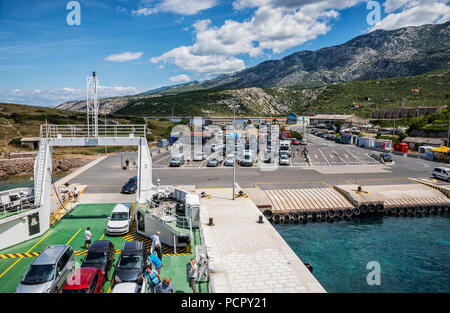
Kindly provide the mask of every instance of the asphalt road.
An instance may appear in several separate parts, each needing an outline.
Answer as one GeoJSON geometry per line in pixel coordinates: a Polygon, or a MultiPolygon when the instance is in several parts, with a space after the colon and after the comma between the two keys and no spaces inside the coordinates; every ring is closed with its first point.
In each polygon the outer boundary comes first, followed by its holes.
{"type": "MultiPolygon", "coordinates": [[[[395,166],[381,166],[372,158],[368,156],[372,151],[349,145],[342,145],[315,137],[310,135],[308,147],[313,166],[307,166],[302,157],[297,153],[293,158],[290,166],[284,167],[280,166],[273,170],[251,167],[236,167],[236,182],[242,187],[253,187],[257,186],[264,189],[329,187],[338,184],[352,184],[356,183],[362,185],[397,184],[414,183],[408,178],[424,178],[431,179],[432,168],[443,164],[424,160],[398,156],[394,155],[395,166]]],[[[159,178],[162,184],[195,185],[199,188],[215,188],[232,187],[233,168],[221,165],[216,168],[206,168],[206,161],[191,162],[180,168],[168,168],[171,156],[169,152],[153,156],[153,181],[159,178]]],[[[120,166],[121,155],[112,155],[71,181],[88,185],[86,192],[119,193],[125,181],[136,174],[136,167],[124,171],[120,166]]],[[[127,158],[132,161],[137,159],[137,154],[133,152],[122,156],[122,162],[127,158]]]]}

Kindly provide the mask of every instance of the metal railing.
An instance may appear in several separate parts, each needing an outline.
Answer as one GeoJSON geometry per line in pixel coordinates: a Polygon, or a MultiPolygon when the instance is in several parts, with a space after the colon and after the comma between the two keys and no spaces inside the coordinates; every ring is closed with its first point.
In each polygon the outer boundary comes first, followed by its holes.
{"type": "Polygon", "coordinates": [[[91,125],[79,125],[75,124],[71,125],[62,125],[44,124],[40,126],[40,138],[87,138],[106,137],[110,138],[114,137],[145,137],[146,133],[146,124],[138,125],[128,125],[124,124],[112,125],[98,125],[97,132],[97,136],[95,136],[96,132],[95,127],[91,125]]]}
{"type": "Polygon", "coordinates": [[[8,213],[19,213],[28,210],[38,208],[35,204],[35,196],[33,195],[27,190],[21,188],[5,191],[0,194],[0,218],[7,216],[9,216],[8,213]]]}

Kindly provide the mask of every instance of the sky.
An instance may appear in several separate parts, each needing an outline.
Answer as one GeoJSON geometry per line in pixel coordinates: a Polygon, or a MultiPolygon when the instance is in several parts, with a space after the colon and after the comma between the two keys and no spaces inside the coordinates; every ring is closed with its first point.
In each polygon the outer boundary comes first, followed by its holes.
{"type": "Polygon", "coordinates": [[[343,43],[355,37],[379,29],[391,30],[403,27],[450,21],[450,0],[214,0],[0,0],[0,101],[5,102],[44,106],[55,106],[66,101],[86,98],[86,78],[95,70],[99,79],[99,97],[131,95],[163,86],[178,84],[194,80],[200,81],[247,68],[269,59],[278,59],[300,50],[314,50],[343,43]]]}

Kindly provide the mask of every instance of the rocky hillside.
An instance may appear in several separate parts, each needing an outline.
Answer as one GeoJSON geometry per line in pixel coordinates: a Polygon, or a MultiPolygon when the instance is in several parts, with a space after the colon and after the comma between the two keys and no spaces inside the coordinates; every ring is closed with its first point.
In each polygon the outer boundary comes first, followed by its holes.
{"type": "Polygon", "coordinates": [[[450,70],[441,70],[433,73],[407,77],[369,80],[325,85],[321,87],[298,89],[276,87],[264,89],[255,87],[229,90],[203,90],[143,99],[122,108],[113,114],[120,115],[157,116],[171,116],[173,107],[174,116],[228,116],[232,115],[231,105],[240,104],[237,115],[270,116],[285,115],[290,112],[310,114],[315,113],[354,113],[361,116],[370,117],[373,111],[379,109],[392,109],[423,106],[448,106],[450,102],[450,70]],[[418,92],[410,91],[417,88],[418,92]]]}

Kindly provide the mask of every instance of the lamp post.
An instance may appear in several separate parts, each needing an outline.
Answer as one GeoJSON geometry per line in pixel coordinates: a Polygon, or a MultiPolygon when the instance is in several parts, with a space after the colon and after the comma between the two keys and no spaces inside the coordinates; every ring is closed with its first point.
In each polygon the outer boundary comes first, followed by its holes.
{"type": "Polygon", "coordinates": [[[233,192],[232,199],[235,200],[235,193],[236,167],[236,163],[237,145],[236,141],[237,137],[235,121],[235,110],[241,106],[237,105],[232,105],[233,113],[233,122],[234,134],[233,132],[234,137],[233,162],[233,184],[232,188],[233,192]]]}

